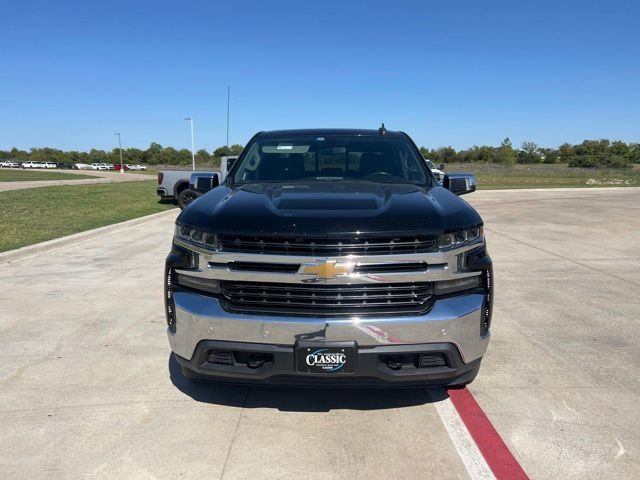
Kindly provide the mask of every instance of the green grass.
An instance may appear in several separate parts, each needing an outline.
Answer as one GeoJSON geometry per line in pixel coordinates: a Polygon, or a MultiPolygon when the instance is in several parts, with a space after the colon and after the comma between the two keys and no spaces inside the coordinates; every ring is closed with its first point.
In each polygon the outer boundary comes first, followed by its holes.
{"type": "Polygon", "coordinates": [[[97,178],[90,175],[66,173],[54,171],[43,171],[21,170],[8,170],[2,169],[0,172],[0,182],[27,181],[56,180],[71,180],[93,178],[97,178]]]}
{"type": "Polygon", "coordinates": [[[469,163],[471,164],[445,164],[445,172],[470,172],[476,175],[479,189],[509,189],[528,188],[583,187],[640,186],[640,166],[635,166],[631,169],[598,169],[570,168],[564,164],[545,164],[508,166],[492,164],[469,163]]]}
{"type": "Polygon", "coordinates": [[[155,190],[156,184],[152,181],[141,181],[94,185],[80,185],[58,186],[0,192],[0,251],[5,251],[142,216],[174,208],[176,205],[159,203],[155,190]]]}

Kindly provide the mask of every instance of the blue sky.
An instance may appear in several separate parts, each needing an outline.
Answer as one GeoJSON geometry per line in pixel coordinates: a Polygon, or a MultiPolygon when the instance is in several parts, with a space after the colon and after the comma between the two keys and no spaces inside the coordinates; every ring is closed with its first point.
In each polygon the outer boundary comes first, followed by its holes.
{"type": "Polygon", "coordinates": [[[12,1],[2,3],[0,24],[0,149],[51,146],[65,149],[114,148],[116,131],[121,132],[124,146],[146,147],[152,141],[177,147],[191,146],[186,115],[194,117],[196,146],[210,149],[225,143],[226,85],[231,85],[231,143],[245,143],[256,131],[282,128],[341,127],[376,128],[383,120],[388,128],[406,130],[419,145],[467,147],[477,144],[497,145],[507,135],[517,145],[528,139],[546,147],[593,137],[640,141],[640,3],[631,1],[581,2],[377,1],[152,1],[12,1]]]}

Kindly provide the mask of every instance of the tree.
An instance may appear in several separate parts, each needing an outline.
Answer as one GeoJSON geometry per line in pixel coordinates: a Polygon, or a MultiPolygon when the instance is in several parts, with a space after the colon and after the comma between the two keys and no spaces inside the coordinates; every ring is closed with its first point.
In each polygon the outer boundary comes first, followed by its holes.
{"type": "Polygon", "coordinates": [[[559,157],[560,161],[564,163],[568,163],[572,159],[575,154],[575,151],[573,146],[567,143],[563,143],[558,149],[559,157]]]}
{"type": "Polygon", "coordinates": [[[145,152],[147,160],[147,163],[151,165],[156,165],[161,164],[163,159],[162,157],[163,151],[163,147],[159,144],[154,142],[149,145],[149,147],[145,152]]]}
{"type": "Polygon", "coordinates": [[[540,156],[538,146],[534,142],[526,141],[522,143],[520,151],[518,153],[518,162],[527,164],[528,163],[539,163],[542,161],[542,157],[540,156]]]}
{"type": "Polygon", "coordinates": [[[449,146],[444,146],[446,147],[441,147],[437,149],[438,163],[452,163],[458,161],[458,153],[453,147],[449,146]]]}
{"type": "Polygon", "coordinates": [[[197,151],[196,156],[196,161],[200,163],[208,163],[211,161],[211,157],[209,153],[208,153],[206,149],[201,149],[197,151]]]}
{"type": "Polygon", "coordinates": [[[543,157],[543,162],[547,164],[551,164],[556,163],[559,161],[560,157],[559,151],[555,149],[550,148],[546,148],[542,149],[543,148],[539,149],[539,150],[543,157]]]}
{"type": "Polygon", "coordinates": [[[136,165],[140,164],[147,163],[146,153],[142,150],[137,148],[127,148],[123,153],[126,163],[136,165]]]}
{"type": "Polygon", "coordinates": [[[636,163],[640,163],[640,143],[630,143],[629,146],[628,158],[631,162],[636,163]]]}
{"type": "Polygon", "coordinates": [[[243,149],[243,146],[238,144],[234,144],[230,147],[231,155],[236,156],[240,155],[243,149]]]}
{"type": "Polygon", "coordinates": [[[228,156],[233,155],[231,148],[227,146],[221,146],[214,150],[213,155],[216,157],[228,156]]]}
{"type": "Polygon", "coordinates": [[[613,141],[610,145],[609,150],[612,155],[619,156],[627,156],[629,152],[629,146],[625,143],[621,141],[617,140],[619,141],[613,141]]]}
{"type": "Polygon", "coordinates": [[[517,159],[517,152],[513,148],[510,140],[507,136],[502,142],[500,147],[497,150],[496,162],[507,165],[512,165],[516,163],[517,159]]]}

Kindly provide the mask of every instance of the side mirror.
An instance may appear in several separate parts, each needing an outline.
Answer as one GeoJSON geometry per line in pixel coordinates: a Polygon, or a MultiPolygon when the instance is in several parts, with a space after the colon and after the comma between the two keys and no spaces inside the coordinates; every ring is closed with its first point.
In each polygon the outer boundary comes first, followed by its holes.
{"type": "Polygon", "coordinates": [[[442,162],[439,166],[439,170],[443,171],[444,173],[445,169],[445,164],[443,163],[442,162]]]}
{"type": "Polygon", "coordinates": [[[219,185],[219,178],[217,173],[194,173],[190,175],[189,188],[196,191],[200,193],[205,193],[211,190],[219,185]]]}
{"type": "Polygon", "coordinates": [[[458,196],[474,192],[476,189],[477,183],[475,175],[467,173],[451,173],[444,176],[443,186],[458,196]]]}

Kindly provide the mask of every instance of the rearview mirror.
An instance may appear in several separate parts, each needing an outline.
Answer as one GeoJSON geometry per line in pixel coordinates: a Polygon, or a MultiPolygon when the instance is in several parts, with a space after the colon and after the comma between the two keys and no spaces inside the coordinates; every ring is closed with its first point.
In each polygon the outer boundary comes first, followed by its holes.
{"type": "Polygon", "coordinates": [[[474,192],[477,184],[475,175],[468,173],[451,173],[444,176],[443,186],[458,196],[474,192]]]}
{"type": "Polygon", "coordinates": [[[189,183],[192,190],[195,190],[200,193],[205,193],[211,190],[219,185],[219,179],[217,173],[195,173],[191,174],[189,183]]]}

